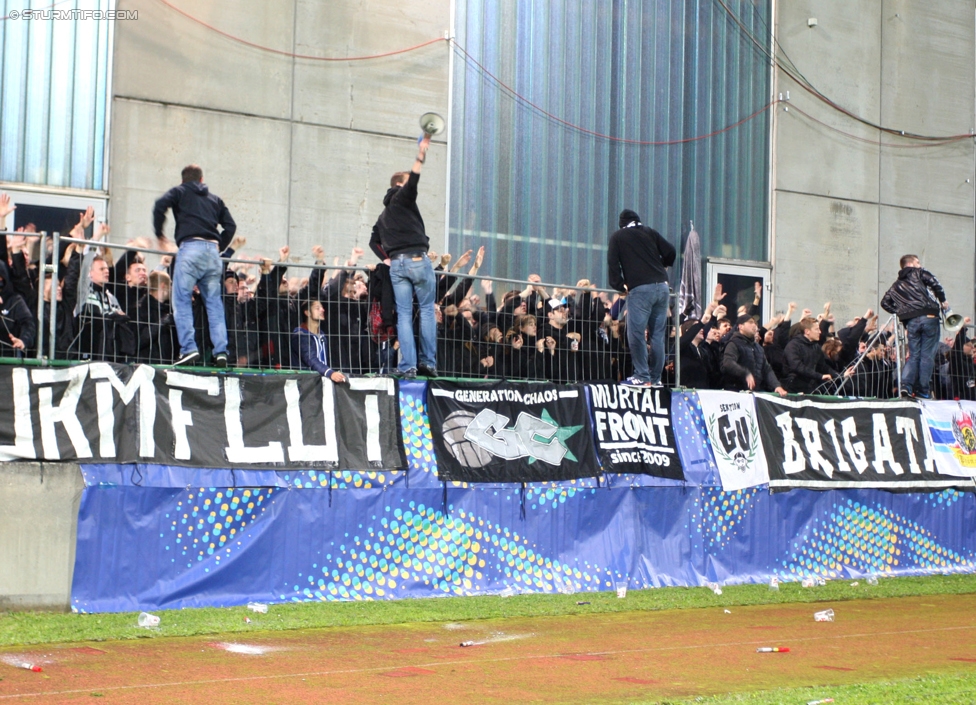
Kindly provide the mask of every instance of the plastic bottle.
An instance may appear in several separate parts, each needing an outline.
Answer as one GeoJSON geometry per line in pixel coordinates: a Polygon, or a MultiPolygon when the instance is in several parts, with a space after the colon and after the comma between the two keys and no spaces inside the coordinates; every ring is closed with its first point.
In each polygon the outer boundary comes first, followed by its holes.
{"type": "Polygon", "coordinates": [[[801,584],[803,588],[813,588],[816,584],[816,579],[812,577],[808,577],[801,580],[801,584]]]}
{"type": "Polygon", "coordinates": [[[814,616],[815,621],[820,622],[834,622],[834,612],[831,608],[826,610],[820,611],[815,613],[814,616]]]}
{"type": "Polygon", "coordinates": [[[769,589],[773,591],[779,591],[780,587],[778,577],[772,576],[769,582],[769,589]]]}
{"type": "Polygon", "coordinates": [[[878,584],[878,579],[877,577],[872,575],[867,578],[865,582],[867,583],[867,585],[873,586],[877,586],[878,584]]]}
{"type": "Polygon", "coordinates": [[[18,667],[34,672],[42,672],[42,666],[28,662],[22,662],[18,664],[18,667]]]}
{"type": "Polygon", "coordinates": [[[790,651],[790,647],[761,647],[756,649],[756,653],[785,653],[790,651]]]}
{"type": "Polygon", "coordinates": [[[249,602],[246,607],[253,612],[257,613],[266,614],[268,611],[268,605],[262,603],[254,602],[249,602]]]}
{"type": "Polygon", "coordinates": [[[709,582],[705,585],[716,595],[722,595],[722,589],[717,583],[713,582],[709,582]]]}
{"type": "Polygon", "coordinates": [[[459,644],[460,647],[468,647],[475,646],[477,642],[471,641],[464,641],[459,644]]]}

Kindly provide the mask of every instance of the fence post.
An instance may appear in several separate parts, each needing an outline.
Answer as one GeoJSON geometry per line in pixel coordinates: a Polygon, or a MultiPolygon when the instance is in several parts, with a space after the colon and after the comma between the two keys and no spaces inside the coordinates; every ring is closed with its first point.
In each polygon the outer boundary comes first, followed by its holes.
{"type": "Polygon", "coordinates": [[[60,233],[56,230],[53,235],[53,244],[52,265],[53,265],[49,314],[50,316],[49,327],[48,358],[51,362],[56,359],[57,307],[58,307],[57,294],[57,288],[60,278],[59,274],[60,262],[60,233]]]}
{"type": "Polygon", "coordinates": [[[900,398],[902,394],[902,375],[903,371],[902,360],[902,328],[899,320],[896,315],[894,318],[895,347],[896,355],[896,373],[898,397],[900,398]]]}
{"type": "Polygon", "coordinates": [[[46,270],[47,266],[45,260],[46,239],[47,235],[46,231],[41,231],[40,236],[38,275],[37,308],[37,350],[36,357],[38,361],[44,361],[43,348],[41,344],[41,333],[44,327],[44,289],[46,270]]]}
{"type": "Polygon", "coordinates": [[[675,379],[674,388],[681,388],[680,342],[681,334],[680,325],[680,316],[678,311],[679,299],[677,295],[672,294],[674,301],[674,312],[673,321],[675,329],[675,379]]]}

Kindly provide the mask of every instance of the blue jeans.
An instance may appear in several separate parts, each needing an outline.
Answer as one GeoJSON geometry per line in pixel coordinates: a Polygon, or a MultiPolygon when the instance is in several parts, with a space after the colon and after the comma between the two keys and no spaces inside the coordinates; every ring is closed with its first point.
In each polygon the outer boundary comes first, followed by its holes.
{"type": "Polygon", "coordinates": [[[425,252],[420,255],[398,255],[391,259],[390,273],[397,309],[397,331],[400,353],[399,372],[406,372],[417,368],[417,351],[414,339],[413,318],[413,301],[416,294],[420,312],[420,363],[432,370],[436,369],[436,322],[434,312],[436,285],[435,275],[429,258],[425,252]]]}
{"type": "Polygon", "coordinates": [[[176,256],[172,292],[174,318],[182,356],[197,350],[193,320],[192,295],[194,287],[198,286],[206,308],[214,354],[226,353],[228,341],[221,289],[223,268],[216,241],[190,240],[182,243],[176,256]]]}
{"type": "Polygon", "coordinates": [[[909,353],[902,374],[902,389],[911,393],[917,393],[926,396],[930,394],[930,383],[935,364],[935,356],[939,341],[941,322],[938,316],[931,317],[922,315],[911,319],[905,323],[909,353]]]}
{"type": "Polygon", "coordinates": [[[669,288],[666,282],[638,286],[628,291],[626,299],[627,304],[626,323],[628,343],[632,357],[634,376],[645,382],[660,383],[665,357],[665,329],[669,300],[669,288]],[[649,365],[647,347],[648,341],[651,347],[649,365]],[[645,341],[645,331],[649,331],[649,335],[645,341]]]}

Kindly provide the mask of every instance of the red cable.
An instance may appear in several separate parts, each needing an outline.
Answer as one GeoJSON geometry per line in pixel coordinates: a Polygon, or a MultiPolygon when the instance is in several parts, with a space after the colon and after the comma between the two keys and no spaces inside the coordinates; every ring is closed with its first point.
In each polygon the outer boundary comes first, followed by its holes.
{"type": "MultiPolygon", "coordinates": [[[[822,121],[790,103],[788,107],[812,121],[830,130],[855,140],[876,146],[900,149],[923,148],[928,148],[940,146],[965,140],[972,139],[972,135],[965,134],[956,136],[948,137],[940,141],[926,140],[919,144],[900,144],[886,143],[852,134],[828,124],[822,121]]],[[[905,135],[905,139],[911,138],[905,135]]]]}
{"type": "Polygon", "coordinates": [[[409,52],[425,47],[438,42],[447,41],[443,38],[435,38],[411,47],[373,55],[352,57],[326,57],[298,54],[261,45],[236,36],[219,29],[205,22],[175,6],[166,0],[158,0],[163,4],[192,21],[205,27],[228,39],[259,50],[287,57],[316,61],[339,62],[361,61],[382,58],[409,52]]]}
{"type": "Polygon", "coordinates": [[[763,106],[753,113],[733,124],[707,134],[683,139],[662,141],[645,141],[615,137],[584,128],[569,122],[550,113],[521,95],[493,74],[455,41],[449,40],[464,57],[475,65],[517,100],[529,106],[550,119],[571,129],[599,138],[614,142],[647,146],[662,146],[682,144],[707,139],[733,129],[755,118],[780,101],[774,100],[763,106]]]}

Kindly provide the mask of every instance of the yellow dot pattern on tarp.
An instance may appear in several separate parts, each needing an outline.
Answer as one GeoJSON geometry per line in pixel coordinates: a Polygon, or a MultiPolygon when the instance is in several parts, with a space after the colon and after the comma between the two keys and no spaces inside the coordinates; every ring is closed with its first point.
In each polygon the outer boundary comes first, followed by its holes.
{"type": "MultiPolygon", "coordinates": [[[[696,531],[709,548],[726,547],[737,533],[737,529],[747,515],[760,489],[754,488],[726,492],[718,488],[701,487],[699,497],[696,501],[695,524],[696,531]]],[[[766,492],[765,487],[761,491],[766,492]]]]}
{"type": "Polygon", "coordinates": [[[790,556],[783,563],[780,573],[782,578],[797,580],[809,576],[828,578],[842,578],[852,574],[893,574],[902,570],[942,572],[971,572],[976,564],[971,556],[967,557],[941,545],[931,533],[917,523],[884,507],[874,507],[850,499],[835,504],[829,516],[795,540],[790,556]]]}
{"type": "MultiPolygon", "coordinates": [[[[222,558],[230,555],[235,547],[241,547],[240,533],[266,510],[268,500],[277,490],[273,488],[199,488],[177,503],[177,511],[173,514],[166,514],[166,518],[171,520],[169,540],[164,546],[164,550],[172,553],[171,562],[176,563],[185,560],[188,569],[196,562],[213,559],[215,570],[219,565],[222,558]]],[[[205,567],[205,572],[209,572],[211,568],[205,567]]],[[[162,533],[159,538],[167,538],[162,533]]]]}
{"type": "Polygon", "coordinates": [[[367,528],[363,537],[355,536],[326,557],[329,565],[323,566],[318,574],[306,576],[307,585],[294,584],[292,595],[281,595],[281,599],[334,601],[387,599],[415,593],[419,583],[436,593],[447,595],[479,594],[500,587],[498,581],[519,591],[548,592],[568,591],[577,592],[597,590],[613,582],[606,580],[607,571],[585,563],[581,568],[548,558],[539,553],[516,533],[459,509],[448,515],[437,509],[410,501],[404,509],[387,506],[375,529],[367,528]],[[487,575],[495,576],[495,585],[488,582],[487,575]]]}

